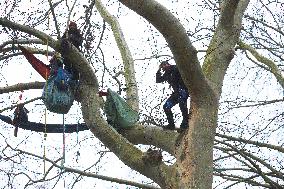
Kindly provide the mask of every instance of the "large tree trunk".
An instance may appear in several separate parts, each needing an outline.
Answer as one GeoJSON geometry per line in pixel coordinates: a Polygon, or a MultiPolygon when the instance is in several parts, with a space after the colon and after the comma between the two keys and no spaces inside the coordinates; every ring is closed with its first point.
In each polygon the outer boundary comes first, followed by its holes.
{"type": "Polygon", "coordinates": [[[218,107],[218,100],[221,94],[223,79],[227,69],[234,55],[234,48],[238,40],[241,29],[241,22],[243,14],[248,4],[248,0],[233,1],[229,0],[221,2],[221,14],[218,27],[210,45],[208,49],[208,55],[205,61],[204,72],[201,68],[196,54],[196,50],[191,43],[183,27],[177,19],[164,7],[154,0],[142,1],[137,1],[119,0],[125,5],[146,19],[158,29],[167,41],[174,56],[175,61],[190,92],[191,100],[190,104],[192,113],[189,123],[189,130],[177,137],[175,155],[177,159],[175,164],[176,172],[176,176],[171,181],[166,188],[204,189],[208,189],[212,188],[213,178],[213,148],[216,129],[217,125],[218,107]],[[214,52],[209,50],[214,48],[214,52]]]}
{"type": "Polygon", "coordinates": [[[177,142],[176,151],[177,162],[176,163],[176,167],[178,174],[178,188],[192,189],[193,188],[201,188],[208,189],[212,187],[213,175],[213,147],[216,127],[217,125],[217,112],[218,108],[217,104],[210,106],[204,105],[204,108],[194,109],[192,116],[189,123],[189,132],[180,137],[177,142]]]}

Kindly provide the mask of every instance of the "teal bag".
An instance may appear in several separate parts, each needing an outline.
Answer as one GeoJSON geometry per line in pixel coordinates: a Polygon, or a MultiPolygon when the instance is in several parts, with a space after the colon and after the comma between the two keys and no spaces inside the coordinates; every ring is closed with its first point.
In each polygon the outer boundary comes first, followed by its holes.
{"type": "Polygon", "coordinates": [[[104,108],[107,118],[108,123],[114,127],[117,128],[129,128],[133,127],[135,123],[139,120],[139,116],[138,112],[134,111],[126,102],[126,101],[115,92],[110,89],[108,89],[108,93],[105,104],[104,108]]]}
{"type": "Polygon", "coordinates": [[[52,112],[62,114],[67,114],[70,109],[73,103],[74,99],[74,90],[72,86],[74,82],[71,78],[72,76],[67,71],[60,67],[56,70],[56,74],[50,75],[43,89],[43,93],[42,95],[44,103],[47,109],[52,112]]]}

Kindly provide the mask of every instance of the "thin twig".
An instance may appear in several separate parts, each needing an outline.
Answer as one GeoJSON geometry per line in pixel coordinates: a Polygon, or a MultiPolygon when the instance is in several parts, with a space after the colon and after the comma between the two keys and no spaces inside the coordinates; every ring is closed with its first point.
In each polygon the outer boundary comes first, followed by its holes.
{"type": "MultiPolygon", "coordinates": [[[[78,0],[75,0],[72,6],[70,11],[69,11],[67,23],[66,30],[64,31],[67,31],[70,20],[71,14],[74,8],[77,1],[78,0]]],[[[67,4],[67,3],[66,2],[66,4],[67,4]]],[[[68,36],[68,33],[67,34],[68,36]]]]}
{"type": "MultiPolygon", "coordinates": [[[[41,97],[38,97],[34,98],[25,102],[21,103],[22,105],[27,104],[34,101],[35,101],[43,98],[41,97]]],[[[13,105],[9,107],[3,108],[5,109],[0,110],[0,114],[1,113],[7,110],[12,109],[18,106],[20,104],[15,104],[17,105],[13,105]]]]}
{"type": "Polygon", "coordinates": [[[60,31],[57,21],[53,6],[51,0],[48,0],[50,7],[50,9],[52,13],[54,22],[55,22],[55,26],[57,31],[57,39],[58,39],[62,38],[60,36],[60,31]]]}
{"type": "MultiPolygon", "coordinates": [[[[83,176],[85,176],[95,178],[112,182],[116,182],[116,183],[129,185],[134,186],[141,188],[150,189],[160,189],[160,187],[153,186],[151,185],[143,184],[135,182],[122,179],[115,178],[106,176],[100,175],[90,172],[83,171],[69,167],[64,167],[64,172],[69,172],[79,174],[83,176]]],[[[40,156],[35,154],[18,149],[13,149],[15,148],[9,147],[15,151],[17,151],[20,153],[29,155],[35,157],[40,158],[38,159],[42,159],[44,158],[40,156]]],[[[57,162],[45,157],[45,160],[49,162],[54,166],[58,168],[62,169],[62,166],[57,164],[57,162]]]]}

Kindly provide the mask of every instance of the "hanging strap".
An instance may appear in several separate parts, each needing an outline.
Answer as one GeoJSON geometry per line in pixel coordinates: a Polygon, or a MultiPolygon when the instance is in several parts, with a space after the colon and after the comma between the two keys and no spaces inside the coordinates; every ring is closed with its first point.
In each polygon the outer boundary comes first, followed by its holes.
{"type": "Polygon", "coordinates": [[[78,134],[79,130],[79,120],[76,127],[76,129],[77,141],[76,145],[78,149],[77,148],[76,159],[77,164],[79,159],[80,154],[78,144],[79,146],[79,132],[78,134]]]}
{"type": "MultiPolygon", "coordinates": [[[[47,132],[47,109],[45,106],[45,111],[44,115],[45,119],[44,136],[44,153],[43,157],[44,165],[44,177],[46,173],[46,148],[47,132]]],[[[47,90],[47,84],[48,76],[49,74],[47,68],[45,71],[45,78],[46,80],[45,85],[45,89],[43,90],[47,90]]],[[[46,39],[46,55],[48,61],[48,39],[46,39]]],[[[48,15],[48,30],[49,28],[50,23],[49,20],[49,13],[48,15]]]]}
{"type": "MultiPolygon", "coordinates": [[[[46,148],[47,132],[47,109],[45,106],[45,111],[44,116],[45,120],[44,121],[44,176],[46,173],[46,148]]],[[[45,90],[47,89],[47,76],[48,78],[47,74],[48,74],[46,71],[46,80],[45,87],[44,91],[45,90]]],[[[47,43],[47,50],[48,48],[48,41],[47,43]]],[[[44,94],[47,95],[47,93],[44,94]]]]}
{"type": "MultiPolygon", "coordinates": [[[[22,89],[21,92],[19,96],[19,100],[17,104],[19,105],[17,106],[15,111],[16,111],[14,116],[15,116],[13,121],[16,120],[20,120],[20,109],[19,104],[23,103],[22,102],[23,94],[24,91],[22,89]]],[[[18,124],[20,123],[13,123],[15,126],[14,132],[14,136],[17,137],[18,129],[18,124]]]]}
{"type": "Polygon", "coordinates": [[[65,121],[64,114],[62,114],[63,116],[63,147],[62,148],[63,152],[61,164],[61,168],[64,170],[65,156],[65,146],[66,148],[65,141],[65,121]]]}

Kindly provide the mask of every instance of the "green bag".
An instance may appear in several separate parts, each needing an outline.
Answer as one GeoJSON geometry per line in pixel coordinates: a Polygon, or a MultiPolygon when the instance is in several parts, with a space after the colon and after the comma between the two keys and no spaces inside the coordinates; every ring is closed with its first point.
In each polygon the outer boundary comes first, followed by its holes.
{"type": "Polygon", "coordinates": [[[138,112],[134,111],[126,102],[126,101],[115,92],[110,89],[108,89],[108,93],[104,108],[107,118],[108,123],[114,127],[117,128],[129,128],[133,127],[136,122],[138,121],[139,117],[138,112]]]}

